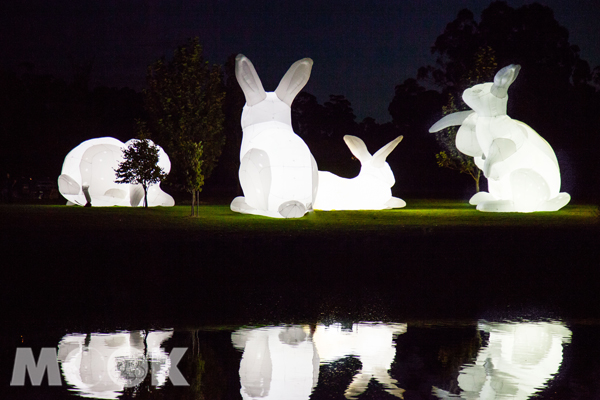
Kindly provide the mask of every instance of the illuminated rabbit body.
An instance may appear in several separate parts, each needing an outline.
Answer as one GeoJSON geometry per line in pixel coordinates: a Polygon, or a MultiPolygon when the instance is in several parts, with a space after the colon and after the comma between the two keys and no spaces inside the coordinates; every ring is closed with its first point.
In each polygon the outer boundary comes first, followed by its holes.
{"type": "Polygon", "coordinates": [[[261,82],[251,62],[243,54],[236,57],[236,76],[246,98],[241,120],[243,135],[240,153],[239,179],[245,196],[233,200],[230,207],[233,211],[279,218],[288,218],[301,217],[312,208],[316,194],[318,179],[317,165],[310,151],[304,141],[294,133],[291,124],[291,105],[295,97],[308,81],[313,61],[307,58],[298,61],[292,65],[281,81],[275,92],[265,92],[261,82]]]}
{"type": "Polygon", "coordinates": [[[476,85],[464,91],[463,100],[473,111],[458,112],[444,117],[430,128],[430,132],[435,132],[453,125],[460,125],[456,138],[456,146],[458,150],[467,155],[474,157],[474,161],[488,179],[488,192],[479,192],[471,198],[470,203],[477,206],[479,211],[509,212],[557,211],[570,201],[570,194],[560,192],[561,179],[559,166],[553,149],[539,134],[527,125],[506,115],[508,97],[507,89],[516,78],[520,69],[519,65],[510,65],[498,71],[493,82],[476,85]]]}
{"type": "Polygon", "coordinates": [[[314,208],[321,210],[376,210],[405,207],[406,203],[401,199],[392,196],[391,188],[395,182],[394,174],[385,159],[404,137],[400,136],[383,147],[373,155],[370,154],[364,142],[356,136],[346,135],[344,140],[353,154],[361,163],[361,169],[359,175],[352,179],[343,178],[326,171],[319,171],[319,186],[314,208]]]}
{"type": "MultiPolygon", "coordinates": [[[[141,185],[127,184],[116,184],[115,170],[123,160],[123,151],[139,139],[132,139],[125,143],[111,137],[102,137],[88,140],[83,142],[68,153],[63,164],[61,174],[58,179],[59,193],[68,200],[69,204],[85,205],[89,203],[93,206],[129,206],[136,207],[143,201],[144,193],[141,185]]],[[[174,206],[174,199],[162,190],[159,183],[148,186],[148,206],[174,206]]],[[[159,158],[158,165],[164,172],[169,173],[171,166],[169,157],[159,145],[159,158]]]]}

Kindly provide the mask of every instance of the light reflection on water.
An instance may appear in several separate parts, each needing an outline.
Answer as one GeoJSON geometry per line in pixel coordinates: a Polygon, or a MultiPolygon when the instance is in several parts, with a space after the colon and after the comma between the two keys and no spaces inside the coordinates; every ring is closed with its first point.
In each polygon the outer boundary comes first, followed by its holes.
{"type": "MultiPolygon", "coordinates": [[[[478,324],[478,329],[489,334],[488,344],[480,349],[473,364],[465,365],[460,372],[458,379],[458,383],[461,390],[460,398],[467,399],[527,399],[544,387],[546,383],[558,372],[563,359],[563,344],[570,342],[571,332],[564,324],[556,322],[490,323],[483,321],[478,324]]],[[[449,393],[434,389],[439,398],[449,398],[449,393]]]]}
{"type": "MultiPolygon", "coordinates": [[[[406,355],[397,350],[399,345],[409,343],[429,328],[405,323],[360,322],[346,325],[340,324],[285,325],[238,329],[230,332],[229,346],[237,349],[241,359],[229,364],[239,369],[239,381],[226,384],[232,387],[238,385],[241,399],[315,399],[334,396],[354,399],[369,390],[402,398],[407,385],[406,371],[419,371],[406,355]],[[328,384],[332,374],[342,374],[347,374],[338,386],[328,384]],[[345,363],[354,365],[340,372],[335,369],[345,363]],[[416,336],[409,337],[413,328],[416,336]]],[[[458,327],[469,336],[478,338],[472,351],[460,351],[452,357],[457,361],[445,378],[439,376],[431,380],[424,396],[432,395],[440,399],[527,399],[542,390],[559,370],[563,360],[563,345],[570,342],[572,333],[562,321],[489,322],[481,319],[477,324],[458,327]]],[[[169,331],[126,331],[111,333],[69,334],[63,337],[58,346],[58,356],[64,378],[72,393],[82,397],[112,399],[120,397],[126,389],[146,385],[161,388],[168,399],[170,361],[164,346],[175,332],[169,331]]],[[[202,386],[192,374],[186,377],[192,386],[202,386]]],[[[203,363],[202,354],[189,351],[187,357],[196,357],[203,363]]],[[[443,338],[445,327],[436,327],[442,333],[435,337],[443,338]]]]}
{"type": "MultiPolygon", "coordinates": [[[[275,326],[252,329],[240,329],[232,334],[233,345],[244,353],[239,367],[242,399],[308,399],[318,382],[319,364],[326,364],[351,356],[358,358],[362,365],[344,392],[345,399],[353,399],[365,392],[371,380],[376,380],[387,393],[402,398],[405,390],[398,386],[398,381],[390,376],[391,365],[396,355],[394,340],[407,331],[407,324],[357,323],[349,329],[343,329],[341,324],[319,325],[311,329],[307,326],[275,326]]],[[[527,399],[541,389],[558,371],[562,362],[562,344],[570,342],[571,332],[562,322],[490,323],[480,320],[478,329],[489,334],[488,344],[481,347],[474,362],[462,366],[458,378],[459,393],[454,394],[437,387],[432,387],[432,394],[441,399],[527,399]]]]}
{"type": "Polygon", "coordinates": [[[138,386],[142,383],[149,372],[155,387],[161,387],[166,381],[169,372],[170,362],[168,356],[160,346],[165,341],[174,335],[172,331],[154,331],[150,332],[138,331],[127,332],[127,331],[113,333],[69,334],[63,337],[58,346],[58,358],[65,381],[73,392],[80,396],[101,399],[117,399],[122,393],[125,388],[138,386]]]}

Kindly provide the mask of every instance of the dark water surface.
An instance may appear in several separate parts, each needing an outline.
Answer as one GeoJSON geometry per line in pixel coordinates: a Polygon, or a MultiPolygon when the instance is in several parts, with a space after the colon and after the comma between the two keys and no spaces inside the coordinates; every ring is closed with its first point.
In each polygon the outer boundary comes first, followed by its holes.
{"type": "MultiPolygon", "coordinates": [[[[33,387],[27,379],[25,387],[9,387],[2,392],[10,398],[71,398],[79,396],[91,398],[272,399],[394,399],[442,399],[449,398],[484,399],[571,398],[597,398],[600,347],[597,343],[600,325],[586,321],[567,322],[558,320],[469,321],[349,322],[274,325],[255,327],[216,327],[201,329],[174,329],[125,330],[94,332],[61,332],[53,330],[15,334],[4,331],[2,337],[6,345],[33,347],[36,357],[42,347],[56,348],[60,369],[62,386],[49,386],[45,378],[40,387],[33,387]],[[176,367],[190,386],[174,386],[169,375],[173,366],[168,356],[176,348],[188,348],[176,367]]],[[[6,359],[2,367],[3,379],[10,378],[12,359],[6,359]]]]}
{"type": "Polygon", "coordinates": [[[22,399],[89,397],[104,398],[195,399],[342,399],[346,398],[377,399],[501,398],[600,399],[600,234],[597,225],[581,227],[524,226],[393,229],[326,233],[230,233],[112,230],[90,231],[63,226],[35,230],[35,220],[29,229],[0,229],[3,278],[0,282],[0,376],[1,398],[22,399]],[[33,387],[27,377],[25,387],[9,386],[18,347],[31,348],[36,359],[43,347],[55,348],[60,364],[62,386],[52,387],[45,377],[40,387],[33,387]],[[190,386],[175,386],[170,376],[169,356],[175,348],[188,348],[177,366],[190,386]]]}

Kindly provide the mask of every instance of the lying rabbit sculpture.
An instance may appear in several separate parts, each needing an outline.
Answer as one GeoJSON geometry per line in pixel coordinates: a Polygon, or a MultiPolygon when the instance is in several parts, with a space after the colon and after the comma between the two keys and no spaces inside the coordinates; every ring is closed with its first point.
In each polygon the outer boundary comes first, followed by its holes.
{"type": "Polygon", "coordinates": [[[384,146],[373,155],[370,154],[364,142],[356,136],[347,135],[343,138],[352,153],[361,163],[360,173],[354,178],[349,179],[343,178],[326,171],[319,171],[319,186],[314,206],[315,209],[324,210],[376,210],[405,207],[406,203],[401,199],[392,196],[391,189],[395,182],[394,176],[388,164],[385,160],[404,137],[400,136],[384,146]]]}
{"type": "Polygon", "coordinates": [[[291,123],[291,105],[295,97],[309,80],[313,61],[307,58],[295,62],[283,77],[275,92],[266,92],[250,60],[241,54],[236,57],[235,74],[247,100],[243,109],[241,121],[243,132],[240,154],[239,178],[244,195],[234,199],[230,206],[232,211],[278,218],[294,218],[303,216],[306,212],[312,209],[318,185],[318,170],[315,160],[304,141],[294,133],[291,123]]]}
{"type": "Polygon", "coordinates": [[[470,199],[470,203],[477,206],[479,211],[507,212],[557,211],[570,201],[570,194],[560,192],[561,179],[559,167],[555,154],[551,147],[540,135],[527,125],[506,115],[508,97],[507,90],[520,72],[520,65],[510,65],[501,69],[496,75],[493,82],[478,84],[464,91],[463,100],[473,110],[450,114],[441,119],[430,128],[429,132],[435,132],[453,125],[460,125],[456,138],[456,146],[458,150],[467,155],[474,157],[474,161],[488,179],[488,192],[479,192],[470,199]]]}
{"type": "MultiPolygon", "coordinates": [[[[61,174],[58,179],[59,192],[67,199],[69,204],[100,206],[129,206],[136,207],[143,201],[144,193],[141,185],[125,184],[116,184],[115,170],[123,160],[122,151],[138,139],[132,139],[125,143],[111,137],[104,137],[87,140],[83,142],[68,153],[63,164],[61,174]]],[[[160,183],[148,186],[148,206],[174,206],[173,198],[161,190],[160,183]]],[[[170,170],[171,164],[168,156],[159,145],[159,160],[158,164],[167,174],[170,170]]]]}

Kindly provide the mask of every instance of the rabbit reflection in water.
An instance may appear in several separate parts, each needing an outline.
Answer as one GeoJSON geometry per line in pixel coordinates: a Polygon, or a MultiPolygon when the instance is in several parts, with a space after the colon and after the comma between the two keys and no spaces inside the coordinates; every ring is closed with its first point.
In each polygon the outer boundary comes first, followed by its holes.
{"type": "Polygon", "coordinates": [[[560,192],[561,180],[559,166],[554,152],[549,144],[535,131],[527,125],[506,115],[508,97],[507,90],[515,80],[520,70],[520,65],[510,65],[503,68],[496,74],[494,81],[476,85],[464,91],[463,100],[472,110],[449,114],[430,127],[430,132],[436,132],[453,125],[460,125],[456,138],[456,148],[466,155],[474,157],[474,161],[488,179],[488,192],[479,192],[470,199],[470,203],[477,206],[479,211],[507,212],[557,211],[570,201],[570,194],[560,192]]]}

